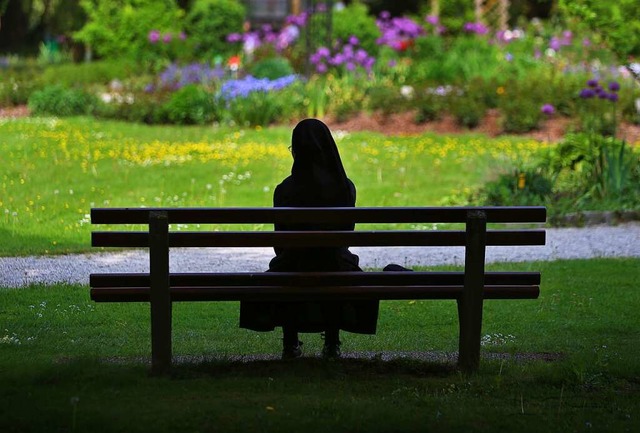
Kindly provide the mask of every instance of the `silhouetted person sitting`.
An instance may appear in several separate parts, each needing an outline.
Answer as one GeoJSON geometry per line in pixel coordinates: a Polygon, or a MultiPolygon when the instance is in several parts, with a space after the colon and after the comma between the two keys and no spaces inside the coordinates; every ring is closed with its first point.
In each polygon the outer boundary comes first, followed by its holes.
{"type": "MultiPolygon", "coordinates": [[[[343,302],[305,302],[287,303],[241,302],[240,327],[259,331],[271,331],[278,326],[283,327],[283,358],[295,358],[302,355],[301,343],[298,338],[298,332],[324,332],[323,358],[336,358],[340,356],[339,330],[344,330],[357,333],[374,334],[376,329],[379,302],[375,301],[347,301],[343,302]]],[[[321,121],[314,119],[304,119],[293,129],[291,150],[293,157],[292,173],[274,190],[274,207],[355,207],[356,190],[354,185],[347,177],[335,142],[328,127],[321,121]]],[[[275,248],[276,255],[270,262],[269,271],[285,272],[290,271],[360,271],[359,257],[344,248],[275,248]]],[[[275,224],[275,231],[298,230],[354,230],[354,224],[341,225],[331,224],[302,224],[275,224]]]]}

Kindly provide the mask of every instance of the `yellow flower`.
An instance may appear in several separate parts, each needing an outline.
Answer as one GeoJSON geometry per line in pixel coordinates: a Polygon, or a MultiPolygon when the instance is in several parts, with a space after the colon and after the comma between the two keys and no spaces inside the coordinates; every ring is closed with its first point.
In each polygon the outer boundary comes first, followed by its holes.
{"type": "Polygon", "coordinates": [[[499,95],[503,95],[505,92],[505,88],[503,86],[499,86],[496,90],[496,93],[499,95]]]}

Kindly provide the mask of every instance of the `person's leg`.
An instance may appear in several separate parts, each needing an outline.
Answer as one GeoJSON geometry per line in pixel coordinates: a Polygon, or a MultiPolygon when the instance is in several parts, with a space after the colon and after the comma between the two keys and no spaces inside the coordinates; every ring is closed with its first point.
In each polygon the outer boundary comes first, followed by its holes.
{"type": "Polygon", "coordinates": [[[298,338],[298,333],[296,327],[283,325],[283,347],[282,358],[296,358],[302,356],[301,343],[298,338]]]}
{"type": "Polygon", "coordinates": [[[340,347],[341,343],[339,339],[339,328],[330,328],[324,331],[324,346],[322,352],[322,356],[325,358],[339,358],[341,354],[340,351],[340,347]]]}

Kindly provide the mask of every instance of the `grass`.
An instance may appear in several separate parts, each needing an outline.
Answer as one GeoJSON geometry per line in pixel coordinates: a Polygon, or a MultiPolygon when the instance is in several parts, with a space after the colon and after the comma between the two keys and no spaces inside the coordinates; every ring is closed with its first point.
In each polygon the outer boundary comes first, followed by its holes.
{"type": "MultiPolygon", "coordinates": [[[[0,150],[4,156],[0,181],[0,256],[80,252],[89,250],[90,227],[88,215],[90,207],[147,206],[271,206],[274,186],[290,173],[291,157],[287,149],[290,141],[291,127],[241,130],[224,127],[199,127],[149,126],[84,118],[25,118],[21,119],[0,119],[0,150]]],[[[459,197],[502,170],[509,170],[514,163],[526,160],[545,144],[530,139],[518,138],[489,139],[480,135],[442,136],[431,134],[409,137],[388,137],[373,133],[345,133],[334,131],[347,172],[358,188],[358,206],[435,206],[450,203],[449,197],[459,197]]]]}
{"type": "MultiPolygon", "coordinates": [[[[238,303],[204,303],[176,304],[174,311],[174,352],[183,360],[170,378],[148,378],[149,336],[148,306],[143,304],[95,304],[88,300],[88,287],[62,285],[0,290],[0,408],[0,430],[9,432],[62,431],[210,431],[221,432],[246,431],[365,431],[369,432],[412,431],[633,432],[640,428],[640,347],[640,319],[638,315],[640,267],[639,259],[597,259],[534,263],[490,265],[493,270],[541,270],[543,278],[540,300],[486,302],[483,352],[508,354],[545,353],[560,354],[556,361],[483,360],[478,374],[465,378],[445,363],[409,360],[349,359],[325,363],[314,357],[291,361],[229,361],[232,355],[279,354],[280,333],[258,333],[237,329],[238,303]]],[[[449,301],[399,301],[382,303],[377,336],[343,335],[344,351],[456,351],[457,325],[455,304],[449,301]]],[[[321,342],[318,335],[303,335],[305,353],[319,352],[321,342]]]]}

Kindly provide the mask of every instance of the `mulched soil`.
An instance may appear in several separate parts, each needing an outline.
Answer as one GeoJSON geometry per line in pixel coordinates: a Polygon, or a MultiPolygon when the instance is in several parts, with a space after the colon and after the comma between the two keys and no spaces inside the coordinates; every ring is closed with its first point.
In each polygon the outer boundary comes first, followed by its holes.
{"type": "MultiPolygon", "coordinates": [[[[432,132],[442,134],[475,133],[485,134],[491,137],[496,137],[504,134],[500,125],[500,116],[497,110],[489,110],[485,117],[477,128],[470,129],[464,128],[457,124],[453,116],[445,115],[440,120],[418,124],[414,123],[415,113],[411,112],[400,113],[387,116],[377,113],[370,114],[360,113],[342,123],[330,118],[325,119],[330,129],[347,131],[351,132],[358,131],[371,131],[389,135],[411,136],[427,132],[432,132]]],[[[572,125],[572,119],[557,116],[543,121],[539,129],[531,132],[518,135],[542,141],[558,142],[569,131],[572,125]]],[[[640,145],[640,125],[622,124],[619,129],[619,137],[626,139],[628,143],[640,145]]]]}
{"type": "MultiPolygon", "coordinates": [[[[368,131],[381,133],[386,135],[405,136],[418,135],[428,131],[441,134],[478,133],[493,137],[504,135],[500,125],[500,117],[497,110],[489,110],[478,127],[471,129],[464,128],[457,124],[452,116],[446,115],[436,121],[415,124],[415,112],[406,112],[385,116],[380,113],[367,114],[360,113],[342,122],[330,117],[323,119],[333,131],[341,130],[349,132],[368,131]]],[[[557,116],[543,121],[540,129],[519,135],[542,141],[558,142],[572,126],[571,119],[557,116]]],[[[640,145],[640,125],[622,124],[619,129],[619,138],[625,138],[629,144],[640,145]]],[[[0,108],[0,118],[12,118],[29,116],[28,106],[23,106],[0,108]]]]}

